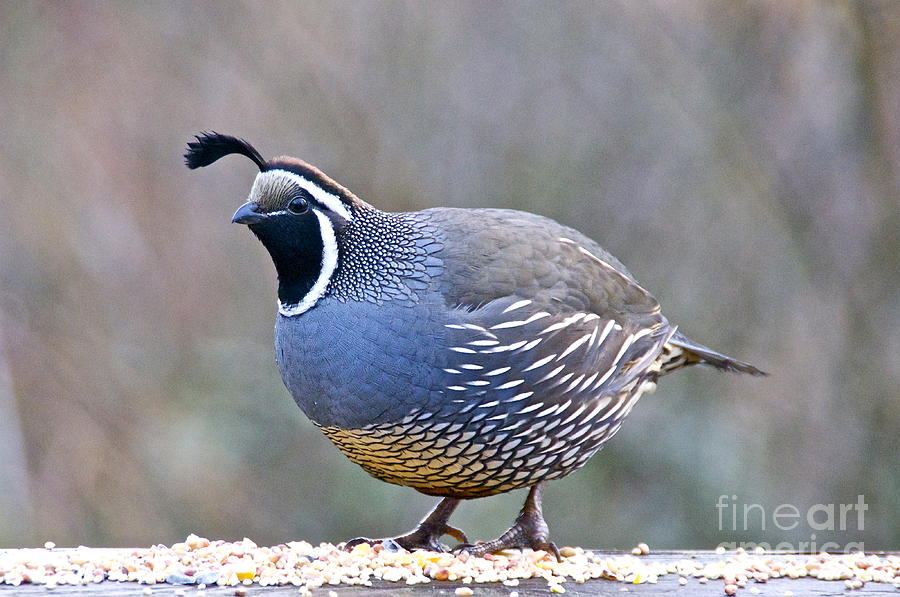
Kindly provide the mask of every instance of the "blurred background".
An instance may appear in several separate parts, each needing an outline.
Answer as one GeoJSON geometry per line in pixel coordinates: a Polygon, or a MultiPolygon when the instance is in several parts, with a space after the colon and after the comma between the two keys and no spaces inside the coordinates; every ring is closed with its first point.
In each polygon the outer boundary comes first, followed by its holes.
{"type": "MultiPolygon", "coordinates": [[[[900,549],[900,3],[885,1],[473,2],[352,2],[1,2],[0,18],[0,546],[79,545],[137,546],[178,541],[188,533],[266,543],[396,534],[411,527],[436,500],[372,479],[345,458],[306,420],[282,386],[272,356],[275,272],[262,246],[229,218],[248,193],[256,167],[238,156],[193,173],[183,166],[183,147],[197,131],[211,129],[247,138],[266,156],[293,154],[317,165],[369,202],[391,211],[446,206],[494,206],[527,209],[575,226],[616,254],[663,304],[664,312],[691,337],[769,370],[771,378],[753,379],[697,369],[673,375],[642,401],[617,437],[582,470],[548,487],[544,509],[557,542],[598,547],[708,548],[728,541],[864,542],[866,549],[900,549]],[[804,520],[809,507],[856,502],[861,494],[867,507],[861,530],[855,513],[831,532],[804,520]],[[779,504],[795,505],[802,518],[791,532],[777,529],[770,516],[779,504]],[[746,526],[716,503],[758,505],[746,526]]],[[[453,521],[478,539],[490,539],[511,523],[524,497],[522,492],[464,504],[453,521]]]]}

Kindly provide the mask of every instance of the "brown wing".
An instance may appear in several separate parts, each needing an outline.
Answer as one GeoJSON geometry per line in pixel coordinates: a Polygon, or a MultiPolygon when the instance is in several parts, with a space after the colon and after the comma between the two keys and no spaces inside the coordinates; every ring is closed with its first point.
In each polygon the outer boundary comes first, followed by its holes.
{"type": "Polygon", "coordinates": [[[568,424],[587,425],[625,411],[631,406],[619,399],[622,392],[641,383],[674,330],[660,313],[658,303],[618,263],[584,235],[546,220],[518,214],[503,219],[506,229],[501,235],[493,227],[472,236],[473,249],[467,262],[468,277],[484,279],[482,294],[469,287],[448,321],[441,390],[451,398],[447,407],[473,413],[476,420],[493,417],[507,425],[533,419],[555,419],[564,431],[568,424]],[[519,270],[531,271],[532,284],[520,284],[516,292],[497,297],[512,280],[522,276],[519,270]],[[511,226],[529,242],[503,244],[511,226]]]}

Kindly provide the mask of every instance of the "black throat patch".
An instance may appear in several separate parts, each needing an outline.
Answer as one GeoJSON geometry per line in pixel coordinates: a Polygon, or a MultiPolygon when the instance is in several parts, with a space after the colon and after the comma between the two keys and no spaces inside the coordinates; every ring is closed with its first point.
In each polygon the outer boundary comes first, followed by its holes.
{"type": "Polygon", "coordinates": [[[270,254],[276,269],[279,283],[278,294],[279,302],[283,305],[297,305],[307,296],[319,277],[322,269],[324,249],[323,241],[318,218],[311,212],[303,217],[284,216],[272,219],[258,225],[251,225],[250,229],[262,243],[270,254]]]}

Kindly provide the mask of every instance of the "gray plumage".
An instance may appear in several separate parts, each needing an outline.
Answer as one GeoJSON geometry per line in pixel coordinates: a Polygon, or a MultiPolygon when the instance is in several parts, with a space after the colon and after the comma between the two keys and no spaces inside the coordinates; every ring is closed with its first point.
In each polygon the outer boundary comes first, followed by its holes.
{"type": "MultiPolygon", "coordinates": [[[[320,428],[354,430],[356,443],[329,434],[344,451],[373,475],[435,495],[483,496],[562,476],[579,467],[615,433],[641,393],[653,387],[663,367],[663,348],[675,332],[654,300],[616,259],[583,234],[541,216],[510,210],[465,210],[441,208],[389,216],[366,207],[338,237],[340,247],[352,247],[369,260],[354,258],[355,285],[378,290],[350,295],[334,286],[307,315],[277,318],[276,346],[281,376],[300,407],[320,428]],[[420,462],[420,452],[438,452],[447,440],[465,447],[458,458],[444,454],[436,460],[447,473],[402,465],[406,461],[420,462]],[[414,445],[364,440],[367,436],[396,437],[413,432],[422,435],[414,445]],[[367,234],[369,217],[401,234],[367,234]],[[383,249],[384,238],[408,251],[383,249]],[[477,458],[465,457],[470,446],[477,446],[477,458]],[[379,459],[368,458],[378,447],[384,452],[379,459]],[[425,245],[431,252],[412,250],[425,245]],[[384,277],[387,267],[396,274],[384,277]]],[[[680,348],[702,348],[683,339],[680,348]]]]}

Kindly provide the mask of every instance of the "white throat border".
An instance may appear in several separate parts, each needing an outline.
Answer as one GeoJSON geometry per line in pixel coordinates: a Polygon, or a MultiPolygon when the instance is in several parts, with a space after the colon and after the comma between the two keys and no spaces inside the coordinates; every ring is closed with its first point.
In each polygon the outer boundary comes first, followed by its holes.
{"type": "Polygon", "coordinates": [[[326,292],[331,278],[338,264],[338,249],[334,227],[330,219],[319,211],[313,208],[313,212],[318,219],[323,246],[321,267],[319,275],[311,288],[299,303],[289,305],[283,304],[279,299],[278,306],[278,312],[285,317],[293,317],[304,313],[314,306],[326,292]]]}

